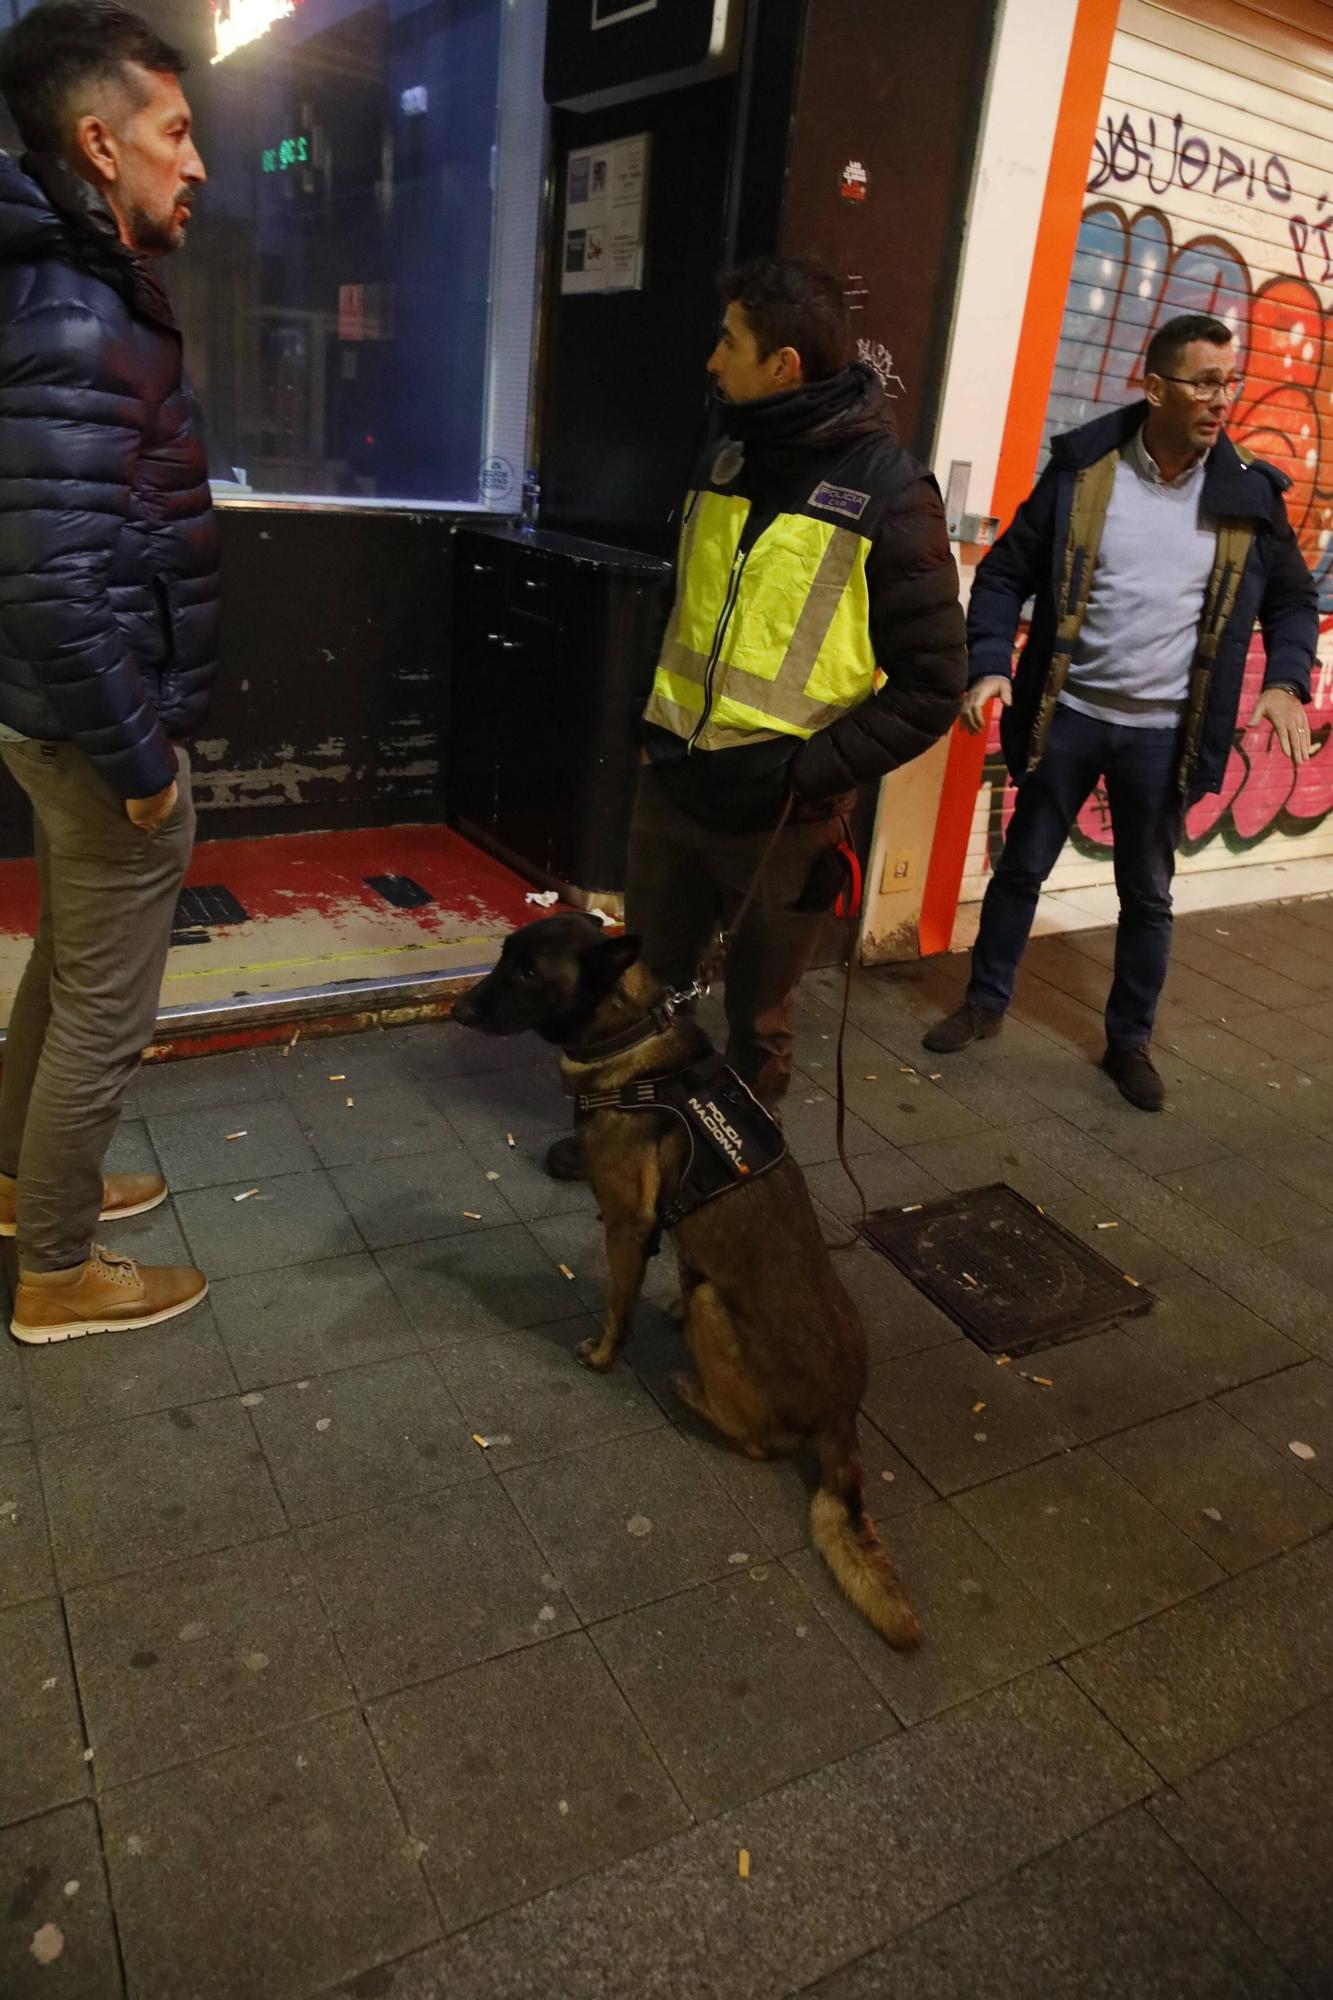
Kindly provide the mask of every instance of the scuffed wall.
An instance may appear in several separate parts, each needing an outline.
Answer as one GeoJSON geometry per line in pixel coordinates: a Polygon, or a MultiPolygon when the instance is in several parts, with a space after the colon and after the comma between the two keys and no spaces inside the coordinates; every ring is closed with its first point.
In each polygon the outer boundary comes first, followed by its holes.
{"type": "MultiPolygon", "coordinates": [[[[451,617],[451,516],[433,512],[362,513],[225,506],[222,511],[224,603],[220,668],[209,718],[194,743],[195,790],[202,836],[298,831],[399,820],[442,819],[451,617]]],[[[30,852],[30,823],[26,802],[0,770],[0,854],[30,852]]]]}

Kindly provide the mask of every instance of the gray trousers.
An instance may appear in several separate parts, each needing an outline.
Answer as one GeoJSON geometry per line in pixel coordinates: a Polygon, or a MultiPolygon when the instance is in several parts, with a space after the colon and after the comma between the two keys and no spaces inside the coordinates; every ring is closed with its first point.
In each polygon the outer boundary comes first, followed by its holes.
{"type": "Polygon", "coordinates": [[[165,825],[150,834],[133,827],[120,802],[75,744],[27,742],[0,744],[0,756],[33,805],[41,903],[37,933],[8,1024],[0,1098],[0,1171],[18,1179],[17,1252],[19,1268],[43,1273],[71,1268],[88,1258],[103,1197],[103,1162],[144,1047],[152,1039],[178,892],[192,851],[195,822],[188,757],[179,749],[178,802],[165,825]]]}

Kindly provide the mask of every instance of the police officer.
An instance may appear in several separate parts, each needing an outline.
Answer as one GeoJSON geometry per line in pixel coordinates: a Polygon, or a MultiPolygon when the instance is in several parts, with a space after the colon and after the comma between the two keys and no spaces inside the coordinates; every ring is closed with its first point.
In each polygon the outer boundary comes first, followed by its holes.
{"type": "MultiPolygon", "coordinates": [[[[793,1062],[794,992],[818,945],[841,878],[834,851],[854,791],[922,753],[952,725],[966,677],[965,627],[940,495],[932,477],[898,442],[884,390],[873,368],[851,359],[853,344],[844,297],[835,276],[810,259],[758,259],[723,276],[721,333],[707,365],[715,387],[722,433],[708,452],[683,509],[676,594],[644,720],[643,762],[630,835],[625,917],[651,970],[671,986],[689,985],[718,928],[729,929],[766,854],[762,880],[726,959],[727,1060],[770,1108],[788,1088],[793,1062]]],[[[552,1146],[547,1167],[559,1178],[582,1174],[573,1135],[552,1146]]]]}

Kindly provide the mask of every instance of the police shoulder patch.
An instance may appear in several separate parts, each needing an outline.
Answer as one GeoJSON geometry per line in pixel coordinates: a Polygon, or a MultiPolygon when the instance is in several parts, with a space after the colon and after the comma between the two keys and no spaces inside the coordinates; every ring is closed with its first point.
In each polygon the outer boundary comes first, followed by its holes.
{"type": "Polygon", "coordinates": [[[807,505],[828,512],[836,513],[858,521],[864,513],[871,497],[869,493],[821,481],[810,496],[807,505]]]}

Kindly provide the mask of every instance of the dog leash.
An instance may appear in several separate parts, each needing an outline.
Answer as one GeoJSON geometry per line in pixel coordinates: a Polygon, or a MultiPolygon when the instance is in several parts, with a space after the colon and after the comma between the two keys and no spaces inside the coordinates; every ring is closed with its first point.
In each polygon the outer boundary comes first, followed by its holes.
{"type": "MultiPolygon", "coordinates": [[[[720,933],[715,946],[702,963],[688,997],[704,996],[724,966],[728,949],[741,930],[761,888],[767,870],[795,806],[795,794],[789,790],[779,818],[767,842],[734,918],[720,933]]],[[[869,1218],[866,1194],[850,1163],[846,1147],[845,1045],[854,972],[853,943],[849,938],[836,1056],[835,1137],[839,1161],[860,1202],[860,1216],[846,1240],[829,1246],[838,1249],[853,1248],[869,1218]]],[[[837,849],[847,869],[848,880],[833,904],[832,913],[840,919],[854,921],[860,911],[863,892],[862,872],[847,817],[840,813],[842,837],[837,849]]]]}
{"type": "Polygon", "coordinates": [[[764,848],[739,906],[730,924],[722,928],[711,951],[705,955],[696,977],[695,986],[706,992],[723,967],[728,950],[742,928],[760,890],[766,873],[780,840],[788,825],[795,803],[795,793],[788,791],[778,820],[764,848]]]}
{"type": "MultiPolygon", "coordinates": [[[[846,1113],[845,1046],[854,973],[854,934],[849,934],[836,1054],[836,1089],[835,1136],[839,1161],[860,1202],[860,1216],[846,1240],[829,1247],[840,1249],[853,1248],[867,1224],[869,1212],[866,1194],[852,1167],[847,1153],[845,1134],[846,1113]]],[[[860,911],[863,893],[862,872],[846,817],[842,815],[843,840],[838,847],[849,869],[849,888],[840,894],[834,905],[834,915],[854,922],[860,911]]]]}

